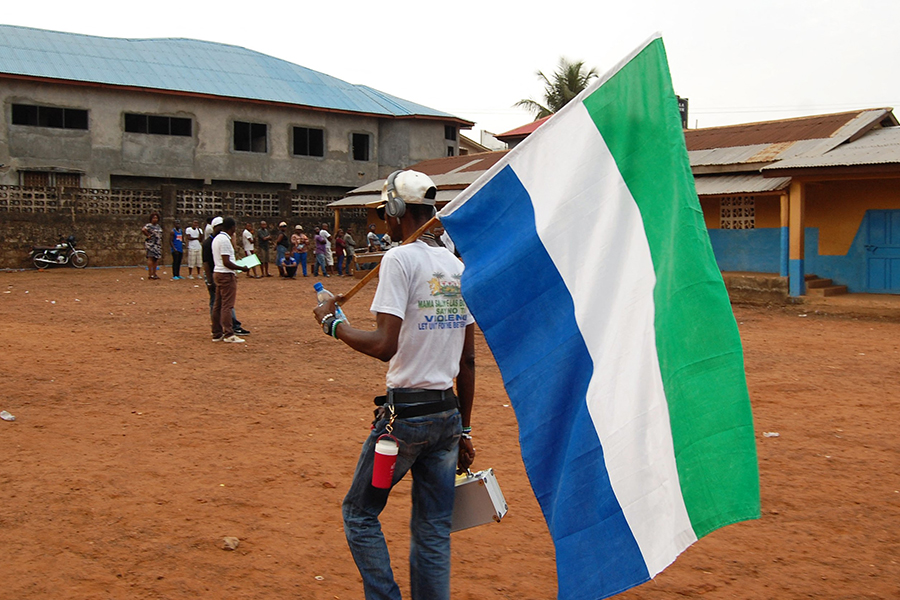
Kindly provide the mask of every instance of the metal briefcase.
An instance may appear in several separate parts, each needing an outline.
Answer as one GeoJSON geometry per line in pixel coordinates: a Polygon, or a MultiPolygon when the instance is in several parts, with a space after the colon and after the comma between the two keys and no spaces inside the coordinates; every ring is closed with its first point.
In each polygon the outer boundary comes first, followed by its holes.
{"type": "Polygon", "coordinates": [[[494,470],[490,468],[473,474],[469,472],[456,476],[455,501],[452,518],[451,532],[466,529],[494,521],[499,522],[508,511],[508,507],[493,471],[494,470]]]}

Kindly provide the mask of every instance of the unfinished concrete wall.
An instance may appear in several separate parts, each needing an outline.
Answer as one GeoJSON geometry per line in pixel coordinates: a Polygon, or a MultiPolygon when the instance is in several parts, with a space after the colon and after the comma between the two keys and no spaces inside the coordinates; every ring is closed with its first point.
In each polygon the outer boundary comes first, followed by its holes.
{"type": "Polygon", "coordinates": [[[110,188],[112,178],[158,178],[175,182],[192,180],[211,185],[218,181],[240,181],[294,188],[307,185],[355,188],[380,177],[382,171],[390,172],[421,160],[446,156],[443,122],[413,118],[400,120],[230,99],[211,99],[143,91],[4,79],[0,91],[3,118],[0,124],[0,163],[11,167],[0,175],[0,184],[20,185],[19,171],[72,171],[82,173],[81,187],[110,188]],[[12,124],[12,104],[73,108],[88,111],[88,130],[75,130],[12,124]],[[125,132],[125,114],[190,118],[192,127],[191,136],[161,135],[125,132]],[[234,127],[235,121],[266,125],[265,152],[235,150],[234,127]],[[294,156],[294,127],[324,129],[324,156],[294,156]],[[370,140],[368,160],[355,160],[352,151],[352,134],[366,134],[370,140]]]}

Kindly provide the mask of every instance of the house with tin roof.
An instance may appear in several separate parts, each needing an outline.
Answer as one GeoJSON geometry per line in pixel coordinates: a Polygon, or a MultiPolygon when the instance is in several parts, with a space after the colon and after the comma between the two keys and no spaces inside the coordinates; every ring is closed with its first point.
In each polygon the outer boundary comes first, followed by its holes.
{"type": "Polygon", "coordinates": [[[748,272],[757,284],[761,274],[770,274],[772,291],[793,296],[837,294],[847,292],[900,293],[900,129],[890,107],[815,116],[684,131],[691,165],[714,252],[731,290],[740,287],[740,279],[748,272]]]}
{"type": "MultiPolygon", "coordinates": [[[[830,295],[848,292],[900,294],[900,126],[890,107],[720,127],[685,130],[686,143],[698,195],[716,258],[733,298],[747,291],[755,298],[769,294],[773,299],[806,295],[830,295]]],[[[432,176],[438,187],[439,204],[448,202],[504,155],[502,151],[482,155],[431,160],[412,166],[432,176]]],[[[353,190],[330,207],[373,207],[379,203],[382,179],[353,190]]],[[[496,136],[512,144],[518,143],[543,123],[544,119],[496,136]]],[[[375,222],[374,211],[370,211],[369,222],[375,222]]]]}
{"type": "Polygon", "coordinates": [[[67,186],[90,188],[156,188],[164,184],[193,188],[265,191],[301,189],[320,196],[339,197],[345,191],[422,160],[459,154],[459,128],[471,128],[471,122],[362,85],[355,85],[305,67],[241,47],[189,39],[117,39],[0,25],[0,96],[5,116],[0,122],[0,185],[67,186]]]}

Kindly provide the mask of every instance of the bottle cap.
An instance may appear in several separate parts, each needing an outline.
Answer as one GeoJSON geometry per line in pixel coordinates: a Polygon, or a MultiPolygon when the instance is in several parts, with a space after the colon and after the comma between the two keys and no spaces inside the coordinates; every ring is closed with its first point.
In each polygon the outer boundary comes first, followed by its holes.
{"type": "Polygon", "coordinates": [[[323,284],[321,282],[317,282],[314,284],[314,288],[316,292],[322,291],[324,288],[323,284]]]}

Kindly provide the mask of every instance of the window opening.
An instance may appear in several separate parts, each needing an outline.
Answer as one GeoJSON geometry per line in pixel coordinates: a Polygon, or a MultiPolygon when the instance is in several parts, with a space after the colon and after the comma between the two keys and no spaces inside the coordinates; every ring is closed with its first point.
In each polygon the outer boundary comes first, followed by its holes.
{"type": "Polygon", "coordinates": [[[192,121],[190,118],[135,114],[125,113],[125,131],[132,133],[140,133],[160,135],[183,136],[190,137],[192,134],[192,121]]]}
{"type": "Polygon", "coordinates": [[[238,151],[264,153],[267,152],[267,125],[263,124],[234,121],[234,150],[238,151]]]}
{"type": "Polygon", "coordinates": [[[293,127],[293,142],[294,140],[293,155],[305,156],[324,157],[324,130],[320,129],[301,127],[293,127]]]}
{"type": "Polygon", "coordinates": [[[452,125],[445,125],[445,140],[457,141],[457,128],[452,125]]]}
{"type": "Polygon", "coordinates": [[[370,136],[368,134],[352,133],[352,149],[353,159],[357,161],[366,161],[370,160],[369,155],[369,140],[370,136]]]}
{"type": "Polygon", "coordinates": [[[12,124],[17,125],[36,126],[54,128],[88,130],[88,110],[18,104],[12,104],[12,124]]]}

